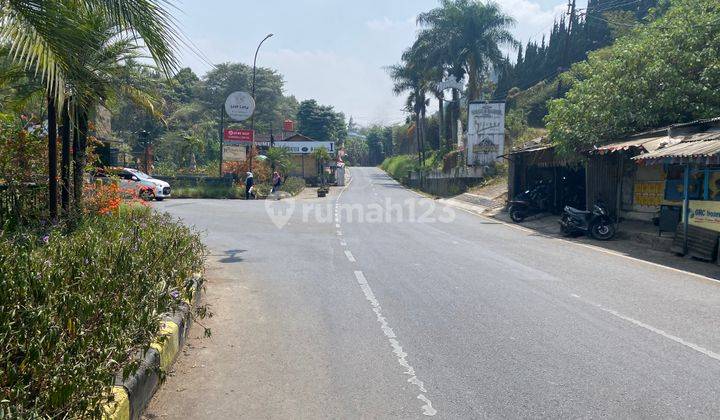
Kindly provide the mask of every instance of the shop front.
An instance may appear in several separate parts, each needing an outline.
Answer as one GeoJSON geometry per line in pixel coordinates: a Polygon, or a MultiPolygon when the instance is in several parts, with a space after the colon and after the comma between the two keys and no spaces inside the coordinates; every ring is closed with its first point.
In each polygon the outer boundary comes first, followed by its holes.
{"type": "Polygon", "coordinates": [[[669,138],[668,145],[653,152],[633,157],[640,167],[654,167],[659,169],[665,174],[663,197],[660,207],[660,231],[676,231],[676,239],[681,238],[676,247],[677,252],[698,256],[703,259],[712,260],[717,257],[717,247],[720,234],[720,130],[715,129],[704,132],[669,138]]]}

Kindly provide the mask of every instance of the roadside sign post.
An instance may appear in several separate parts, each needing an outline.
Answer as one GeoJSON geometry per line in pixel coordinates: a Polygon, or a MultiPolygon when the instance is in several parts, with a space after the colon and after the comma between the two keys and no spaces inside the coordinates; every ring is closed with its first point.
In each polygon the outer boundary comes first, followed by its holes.
{"type": "Polygon", "coordinates": [[[223,176],[223,153],[224,131],[224,109],[222,105],[220,108],[220,126],[219,130],[220,148],[220,154],[219,173],[219,177],[222,178],[223,176]]]}
{"type": "Polygon", "coordinates": [[[222,166],[223,168],[224,154],[223,150],[227,132],[245,132],[245,136],[250,131],[250,139],[251,146],[254,139],[254,134],[251,130],[225,130],[224,123],[224,116],[226,112],[232,121],[240,122],[245,121],[253,115],[255,110],[255,101],[251,95],[246,92],[238,91],[229,94],[220,110],[220,126],[219,130],[220,150],[220,177],[223,176],[222,166]]]}

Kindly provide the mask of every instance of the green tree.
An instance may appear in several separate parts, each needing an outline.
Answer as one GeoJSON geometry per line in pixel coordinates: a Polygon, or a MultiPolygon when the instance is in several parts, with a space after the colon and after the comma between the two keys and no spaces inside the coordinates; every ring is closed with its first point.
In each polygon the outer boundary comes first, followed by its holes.
{"type": "MultiPolygon", "coordinates": [[[[0,32],[0,45],[9,45],[10,57],[28,68],[33,67],[47,87],[49,204],[51,218],[55,219],[57,215],[57,155],[56,151],[57,117],[62,116],[65,129],[62,134],[64,156],[69,148],[69,117],[73,115],[79,134],[78,147],[74,148],[76,155],[75,171],[83,170],[78,163],[84,163],[84,140],[87,135],[88,110],[94,99],[100,97],[107,86],[103,84],[109,62],[106,58],[120,51],[109,48],[129,40],[136,45],[143,45],[162,69],[168,72],[176,66],[177,59],[174,51],[178,38],[174,22],[163,0],[129,0],[120,2],[113,0],[91,0],[81,1],[67,0],[39,2],[32,0],[5,0],[0,2],[0,18],[2,25],[0,32]],[[121,41],[109,43],[106,37],[109,30],[122,37],[121,41]],[[72,95],[76,113],[69,110],[70,104],[64,100],[66,93],[72,95]],[[97,64],[106,68],[95,68],[97,64]]],[[[80,208],[82,195],[76,191],[76,201],[80,208]]],[[[66,178],[65,167],[62,176],[66,178]]]]}
{"type": "Polygon", "coordinates": [[[441,6],[418,16],[418,21],[425,30],[435,34],[431,38],[441,43],[437,46],[450,52],[464,67],[465,73],[469,76],[468,91],[469,100],[481,99],[483,76],[492,68],[502,64],[504,58],[501,47],[510,46],[515,46],[517,42],[509,31],[515,22],[513,18],[503,12],[498,4],[493,2],[486,3],[473,0],[442,0],[441,6]]]}
{"type": "MultiPolygon", "coordinates": [[[[293,103],[298,102],[293,98],[284,98],[283,93],[284,81],[282,76],[275,70],[264,68],[258,68],[256,78],[256,93],[255,130],[261,132],[268,132],[272,129],[280,130],[283,120],[293,115],[294,107],[293,103]]],[[[217,113],[224,104],[228,95],[235,91],[251,92],[252,84],[252,66],[240,63],[224,63],[218,65],[204,76],[203,81],[199,88],[199,97],[208,107],[217,113]]],[[[249,128],[250,120],[234,125],[249,128]]]]}
{"type": "Polygon", "coordinates": [[[384,140],[384,128],[380,126],[373,126],[368,131],[366,138],[368,153],[368,164],[371,166],[375,166],[381,163],[385,159],[384,140]]]}
{"type": "Polygon", "coordinates": [[[297,115],[297,119],[298,131],[304,135],[319,141],[334,141],[336,145],[341,146],[347,137],[347,127],[344,114],[335,111],[332,106],[324,106],[320,105],[314,100],[305,100],[299,104],[297,115]]]}
{"type": "Polygon", "coordinates": [[[720,77],[720,4],[714,0],[671,0],[671,7],[664,16],[645,26],[639,27],[610,47],[591,53],[587,61],[575,65],[565,78],[572,87],[565,98],[551,102],[546,120],[551,139],[559,144],[562,151],[570,153],[635,132],[681,122],[720,115],[720,98],[717,94],[720,77]]]}
{"type": "Polygon", "coordinates": [[[397,95],[407,93],[405,108],[413,116],[414,124],[414,145],[420,161],[423,161],[424,148],[421,128],[423,119],[427,108],[426,89],[426,81],[423,76],[424,74],[417,61],[413,60],[408,60],[407,54],[402,64],[391,66],[389,69],[390,76],[393,82],[393,92],[397,95]]]}

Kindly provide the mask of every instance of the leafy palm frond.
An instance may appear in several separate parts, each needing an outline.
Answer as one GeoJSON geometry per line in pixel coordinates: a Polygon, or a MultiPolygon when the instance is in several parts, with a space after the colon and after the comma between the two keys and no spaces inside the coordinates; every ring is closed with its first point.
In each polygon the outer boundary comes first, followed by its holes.
{"type": "Polygon", "coordinates": [[[104,53],[110,56],[115,55],[120,62],[125,59],[116,53],[120,50],[128,51],[131,43],[135,49],[145,48],[160,68],[168,75],[179,65],[175,52],[180,36],[175,22],[170,11],[171,3],[167,0],[0,0],[0,45],[9,45],[13,60],[28,69],[33,68],[38,77],[46,83],[49,95],[55,96],[57,102],[61,103],[66,84],[88,78],[92,70],[87,68],[87,55],[106,39],[106,33],[93,31],[98,19],[105,23],[103,29],[111,28],[118,33],[125,34],[123,45],[118,45],[115,52],[106,49],[104,53]]]}

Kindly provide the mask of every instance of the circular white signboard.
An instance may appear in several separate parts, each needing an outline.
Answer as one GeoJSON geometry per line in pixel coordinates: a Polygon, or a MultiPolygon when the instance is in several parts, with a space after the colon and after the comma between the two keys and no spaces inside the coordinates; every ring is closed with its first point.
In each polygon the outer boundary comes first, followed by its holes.
{"type": "Polygon", "coordinates": [[[255,108],[255,102],[251,95],[246,92],[237,91],[230,94],[227,98],[225,104],[225,108],[226,112],[231,119],[238,122],[247,120],[249,118],[253,115],[255,108]]]}

